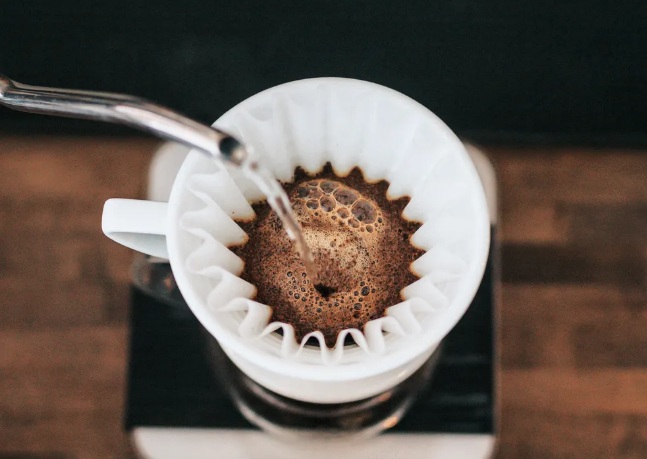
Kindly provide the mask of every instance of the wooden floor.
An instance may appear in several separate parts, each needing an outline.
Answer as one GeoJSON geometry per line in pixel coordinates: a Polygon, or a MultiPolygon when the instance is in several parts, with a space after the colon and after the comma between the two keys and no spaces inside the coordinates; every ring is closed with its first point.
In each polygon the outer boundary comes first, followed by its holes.
{"type": "MultiPolygon", "coordinates": [[[[499,169],[503,248],[501,332],[501,415],[500,458],[647,458],[647,152],[610,150],[486,149],[499,169]]],[[[107,240],[100,231],[101,204],[109,197],[142,197],[147,166],[156,143],[147,140],[32,138],[0,138],[0,458],[84,459],[133,457],[126,436],[121,430],[125,373],[127,293],[131,252],[107,240]]]]}

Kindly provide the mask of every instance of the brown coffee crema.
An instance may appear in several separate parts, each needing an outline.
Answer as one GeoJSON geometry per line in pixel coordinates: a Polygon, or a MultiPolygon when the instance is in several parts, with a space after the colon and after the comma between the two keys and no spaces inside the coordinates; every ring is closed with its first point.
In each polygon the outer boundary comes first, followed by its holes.
{"type": "Polygon", "coordinates": [[[244,245],[230,248],[245,262],[241,277],[257,287],[256,301],[272,306],[272,320],[292,324],[299,343],[306,334],[318,330],[322,332],[328,347],[334,346],[339,332],[348,328],[361,328],[369,321],[383,316],[386,308],[402,301],[401,290],[418,279],[411,271],[411,263],[424,253],[410,243],[411,236],[422,225],[403,219],[402,212],[410,198],[390,200],[386,197],[388,182],[367,183],[357,167],[347,177],[337,177],[328,163],[321,172],[312,176],[297,167],[294,180],[284,185],[307,242],[313,253],[320,272],[320,281],[328,289],[322,294],[313,286],[291,241],[287,238],[278,218],[266,202],[253,205],[257,217],[251,221],[238,222],[250,237],[244,245]]]}

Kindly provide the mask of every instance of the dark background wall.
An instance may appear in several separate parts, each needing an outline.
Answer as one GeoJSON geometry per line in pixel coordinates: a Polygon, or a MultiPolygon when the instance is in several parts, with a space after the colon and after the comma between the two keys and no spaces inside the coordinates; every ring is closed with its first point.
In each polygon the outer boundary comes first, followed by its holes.
{"type": "MultiPolygon", "coordinates": [[[[536,143],[604,144],[622,146],[646,146],[647,138],[647,2],[578,1],[564,2],[533,2],[498,0],[414,1],[404,2],[334,0],[322,2],[242,0],[229,2],[179,1],[12,1],[0,0],[0,72],[23,83],[125,92],[140,95],[168,105],[208,123],[241,100],[265,88],[296,79],[319,76],[343,76],[369,80],[392,87],[420,101],[447,122],[457,133],[488,144],[536,143]]],[[[0,132],[57,133],[131,133],[93,123],[20,114],[0,108],[0,132]]]]}

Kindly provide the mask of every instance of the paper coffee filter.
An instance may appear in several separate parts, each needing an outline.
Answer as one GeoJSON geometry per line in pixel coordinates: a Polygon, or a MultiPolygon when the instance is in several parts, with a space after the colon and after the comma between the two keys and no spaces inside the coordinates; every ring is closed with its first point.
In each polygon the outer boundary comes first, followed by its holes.
{"type": "Polygon", "coordinates": [[[281,181],[291,181],[296,165],[316,174],[329,161],[337,175],[344,175],[358,165],[368,181],[389,180],[388,197],[411,196],[403,216],[423,222],[421,228],[413,235],[412,243],[426,251],[411,267],[420,278],[402,290],[404,301],[388,308],[384,317],[368,322],[362,330],[348,328],[340,333],[333,349],[326,348],[322,332],[309,333],[300,343],[296,342],[293,327],[287,323],[271,322],[272,306],[254,301],[255,287],[239,277],[244,263],[226,246],[246,241],[247,236],[233,219],[251,219],[254,215],[249,203],[263,199],[260,191],[237,170],[223,167],[205,159],[198,172],[188,177],[183,195],[185,203],[179,220],[180,248],[195,297],[202,298],[212,319],[219,323],[219,332],[267,354],[302,363],[332,365],[365,361],[402,349],[422,335],[436,334],[438,343],[449,329],[440,330],[439,324],[457,321],[466,308],[464,294],[468,271],[482,270],[480,248],[472,231],[485,231],[477,213],[480,197],[474,187],[475,174],[465,154],[457,154],[463,147],[438,119],[424,108],[397,93],[395,98],[379,86],[374,91],[364,83],[358,91],[353,80],[332,79],[336,84],[326,84],[318,80],[305,80],[297,88],[278,86],[245,101],[223,116],[215,125],[242,138],[281,181]],[[351,336],[356,345],[343,346],[347,334],[351,336]],[[310,336],[318,340],[319,346],[305,345],[310,336]]]}

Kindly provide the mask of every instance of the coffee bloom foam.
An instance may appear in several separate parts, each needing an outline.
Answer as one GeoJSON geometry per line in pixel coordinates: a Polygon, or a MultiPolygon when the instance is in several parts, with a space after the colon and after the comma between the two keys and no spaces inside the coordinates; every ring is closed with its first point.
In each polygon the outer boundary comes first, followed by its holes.
{"type": "Polygon", "coordinates": [[[255,287],[239,277],[244,263],[227,247],[245,242],[247,237],[233,219],[252,219],[254,213],[249,203],[263,199],[260,191],[236,169],[226,169],[205,159],[203,173],[191,175],[183,192],[183,207],[179,214],[179,252],[189,274],[186,289],[201,321],[217,323],[213,327],[230,342],[240,341],[262,353],[310,364],[332,365],[366,361],[407,347],[422,336],[439,341],[465,310],[465,290],[472,288],[474,273],[482,274],[482,243],[469,231],[486,231],[475,209],[481,205],[474,187],[475,173],[467,157],[455,152],[464,149],[457,139],[435,125],[442,123],[422,107],[396,103],[365,90],[358,97],[353,91],[333,93],[314,85],[291,97],[276,90],[266,97],[254,97],[220,119],[217,126],[245,140],[281,181],[290,182],[297,165],[314,175],[329,161],[336,175],[344,176],[358,166],[368,182],[383,180],[389,181],[388,198],[396,199],[407,195],[411,198],[403,213],[404,218],[423,223],[410,241],[426,252],[412,264],[412,271],[421,278],[401,290],[404,301],[387,307],[385,316],[370,321],[361,329],[347,329],[340,332],[333,348],[326,347],[322,332],[312,332],[297,343],[292,326],[279,322],[270,323],[272,312],[270,306],[254,301],[255,287]],[[317,340],[318,346],[305,345],[311,336],[317,340]],[[356,345],[342,345],[349,335],[356,345]],[[376,110],[381,104],[387,104],[383,110],[376,110]]]}

